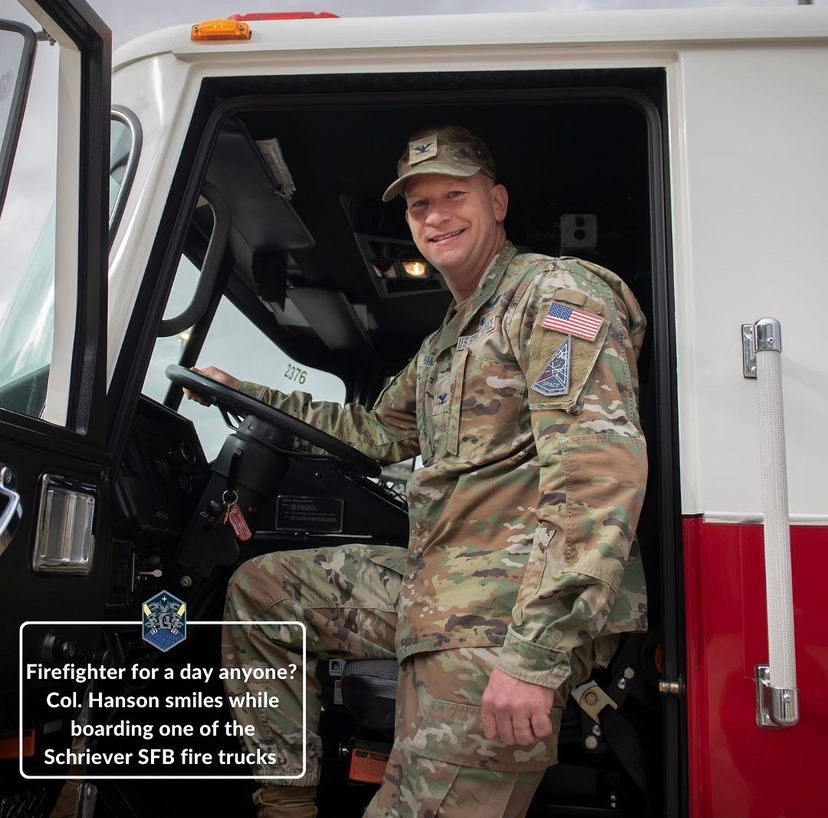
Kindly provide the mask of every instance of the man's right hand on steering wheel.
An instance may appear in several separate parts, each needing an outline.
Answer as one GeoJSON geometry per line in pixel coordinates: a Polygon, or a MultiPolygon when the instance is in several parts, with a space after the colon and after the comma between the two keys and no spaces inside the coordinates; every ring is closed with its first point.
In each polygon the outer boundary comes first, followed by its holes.
{"type": "MultiPolygon", "coordinates": [[[[209,366],[204,368],[190,367],[191,371],[210,378],[235,390],[239,390],[242,383],[243,382],[232,375],[216,367],[209,366]]],[[[184,388],[183,393],[186,398],[197,402],[203,405],[208,406],[212,405],[213,401],[212,399],[190,389],[184,388]]]]}

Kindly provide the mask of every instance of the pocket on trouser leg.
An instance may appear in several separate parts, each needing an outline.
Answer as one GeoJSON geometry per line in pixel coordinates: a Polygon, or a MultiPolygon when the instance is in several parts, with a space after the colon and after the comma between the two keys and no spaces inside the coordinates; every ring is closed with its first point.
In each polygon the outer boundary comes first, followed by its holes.
{"type": "Polygon", "coordinates": [[[521,772],[500,772],[488,770],[481,770],[470,767],[458,767],[457,775],[437,814],[443,818],[525,818],[544,771],[521,772]]]}
{"type": "Polygon", "coordinates": [[[541,771],[557,762],[557,742],[562,712],[562,708],[556,707],[549,713],[553,726],[552,734],[530,746],[505,745],[500,741],[485,739],[482,724],[481,708],[473,705],[435,699],[428,703],[425,716],[411,743],[412,752],[426,759],[441,760],[465,766],[507,772],[541,771]]]}
{"type": "Polygon", "coordinates": [[[383,784],[363,814],[363,818],[433,818],[439,815],[447,815],[442,810],[460,769],[457,765],[415,758],[406,752],[396,753],[396,746],[388,762],[383,784]]]}
{"type": "Polygon", "coordinates": [[[438,815],[447,818],[513,818],[523,815],[546,768],[556,762],[558,736],[562,709],[557,707],[550,713],[554,729],[552,735],[530,747],[509,746],[484,738],[480,707],[442,700],[432,700],[426,707],[424,717],[414,735],[396,742],[387,766],[383,786],[366,812],[364,818],[433,818],[438,815]]]}
{"type": "Polygon", "coordinates": [[[385,786],[377,793],[362,818],[524,818],[544,772],[540,771],[518,773],[487,770],[418,757],[414,754],[405,767],[405,771],[394,788],[385,786]]]}

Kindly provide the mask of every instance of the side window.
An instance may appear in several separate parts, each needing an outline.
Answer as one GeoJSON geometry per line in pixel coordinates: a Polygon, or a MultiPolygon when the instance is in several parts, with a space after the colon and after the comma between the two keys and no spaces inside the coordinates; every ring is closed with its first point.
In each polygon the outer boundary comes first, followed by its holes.
{"type": "MultiPolygon", "coordinates": [[[[56,320],[66,320],[66,304],[61,301],[57,317],[55,311],[56,230],[55,225],[55,129],[41,122],[42,131],[29,136],[25,119],[7,201],[0,219],[0,246],[4,247],[5,260],[0,280],[0,407],[35,417],[43,416],[52,361],[56,320]]],[[[134,115],[123,108],[112,113],[110,145],[111,155],[109,195],[110,235],[115,231],[138,158],[140,147],[140,127],[134,115]]],[[[50,75],[50,51],[43,60],[39,53],[32,82],[32,95],[48,98],[57,78],[50,75]]]]}
{"type": "Polygon", "coordinates": [[[18,144],[19,133],[28,94],[37,41],[35,33],[29,25],[15,20],[0,19],[0,212],[6,194],[8,179],[18,144]]]}
{"type": "MultiPolygon", "coordinates": [[[[242,379],[257,382],[284,391],[300,390],[311,393],[315,399],[342,402],[345,397],[345,386],[337,376],[299,364],[283,352],[224,296],[222,298],[198,358],[198,366],[216,366],[242,379]]],[[[185,329],[179,334],[157,340],[143,388],[144,395],[162,402],[171,385],[164,373],[167,365],[180,362],[186,344],[189,339],[189,331],[185,329]]],[[[207,458],[213,459],[230,431],[215,407],[205,407],[192,401],[182,401],[179,412],[193,421],[207,458]]],[[[192,301],[202,272],[182,255],[165,313],[165,320],[182,313],[192,301]]]]}
{"type": "MultiPolygon", "coordinates": [[[[54,296],[56,251],[54,203],[57,193],[58,119],[58,88],[61,47],[40,41],[37,45],[20,133],[13,159],[0,221],[0,244],[4,256],[0,278],[0,407],[33,416],[41,416],[45,404],[54,333],[54,296]]],[[[7,84],[14,75],[7,62],[13,55],[3,47],[1,72],[7,84]]],[[[35,30],[39,29],[39,24],[20,10],[21,22],[35,30]]],[[[10,135],[7,128],[4,134],[4,154],[6,140],[10,135]]]]}

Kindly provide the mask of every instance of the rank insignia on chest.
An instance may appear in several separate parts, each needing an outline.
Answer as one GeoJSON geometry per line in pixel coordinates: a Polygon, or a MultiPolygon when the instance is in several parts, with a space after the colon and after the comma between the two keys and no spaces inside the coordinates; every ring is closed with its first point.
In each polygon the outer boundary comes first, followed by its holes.
{"type": "Polygon", "coordinates": [[[542,322],[543,327],[564,333],[590,341],[595,339],[604,321],[603,317],[597,314],[556,302],[553,302],[542,322]]]}
{"type": "Polygon", "coordinates": [[[532,389],[548,397],[560,396],[568,394],[570,386],[571,354],[571,338],[567,337],[555,351],[550,359],[541,372],[536,381],[532,385],[532,389]]]}

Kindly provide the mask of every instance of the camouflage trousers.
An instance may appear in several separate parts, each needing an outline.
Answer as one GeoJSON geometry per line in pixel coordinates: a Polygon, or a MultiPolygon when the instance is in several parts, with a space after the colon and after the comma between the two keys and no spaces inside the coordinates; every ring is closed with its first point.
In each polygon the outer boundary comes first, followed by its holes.
{"type": "MultiPolygon", "coordinates": [[[[274,753],[279,764],[254,768],[257,776],[301,774],[303,748],[308,753],[305,775],[272,783],[310,787],[319,783],[322,751],[319,735],[319,686],[315,672],[317,659],[393,658],[399,574],[385,566],[400,549],[351,545],[325,549],[273,553],[255,558],[241,566],[229,582],[225,621],[254,621],[258,624],[223,628],[223,664],[227,667],[301,667],[301,634],[298,628],[266,624],[296,620],[307,623],[306,708],[307,744],[303,744],[301,686],[280,684],[278,708],[237,709],[234,714],[237,723],[254,726],[254,735],[245,738],[248,751],[274,753]]],[[[382,785],[365,813],[366,818],[474,815],[478,818],[517,818],[524,815],[545,769],[556,761],[558,732],[532,747],[510,747],[483,737],[479,705],[499,650],[486,647],[417,653],[402,662],[397,697],[395,740],[382,785]]],[[[267,689],[270,682],[226,681],[228,694],[237,695],[267,689]]],[[[552,724],[559,725],[567,690],[557,692],[552,724]]]]}

